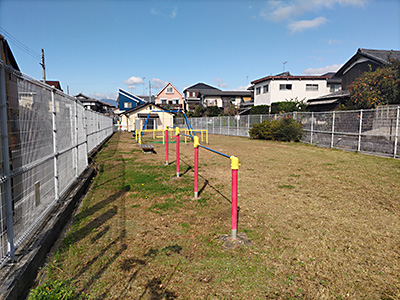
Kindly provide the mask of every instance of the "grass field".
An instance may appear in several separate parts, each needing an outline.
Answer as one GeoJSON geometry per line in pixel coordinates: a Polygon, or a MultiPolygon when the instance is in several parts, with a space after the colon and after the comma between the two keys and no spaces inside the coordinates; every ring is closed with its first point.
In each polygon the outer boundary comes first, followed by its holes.
{"type": "Polygon", "coordinates": [[[175,178],[175,144],[170,147],[170,166],[165,166],[165,153],[162,144],[154,144],[158,154],[144,154],[129,133],[116,133],[97,156],[98,174],[59,250],[51,258],[42,278],[42,282],[58,280],[73,282],[76,290],[91,299],[382,299],[400,299],[400,215],[399,211],[400,179],[400,161],[322,148],[296,143],[282,143],[210,135],[210,147],[240,158],[241,165],[239,172],[239,215],[238,232],[245,232],[254,245],[226,249],[220,239],[221,234],[230,234],[231,169],[230,160],[200,149],[200,199],[193,200],[193,145],[182,145],[181,178],[175,178]]]}

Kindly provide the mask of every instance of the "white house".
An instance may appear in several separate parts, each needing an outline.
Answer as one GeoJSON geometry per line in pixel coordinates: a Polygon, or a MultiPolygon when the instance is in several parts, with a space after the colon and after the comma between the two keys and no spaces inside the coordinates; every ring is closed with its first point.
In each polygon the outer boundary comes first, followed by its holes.
{"type": "Polygon", "coordinates": [[[340,84],[339,86],[335,80],[331,84],[329,81],[333,76],[334,73],[329,73],[319,76],[304,76],[306,75],[296,76],[292,75],[288,72],[284,72],[284,73],[272,76],[265,77],[252,81],[251,84],[254,85],[254,105],[266,105],[271,106],[272,103],[277,102],[288,101],[293,99],[304,100],[317,97],[331,93],[340,89],[340,84]]]}

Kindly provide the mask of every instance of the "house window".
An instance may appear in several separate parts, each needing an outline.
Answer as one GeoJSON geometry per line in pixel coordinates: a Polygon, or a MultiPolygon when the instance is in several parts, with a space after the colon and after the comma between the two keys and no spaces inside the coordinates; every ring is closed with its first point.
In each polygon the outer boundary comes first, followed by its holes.
{"type": "Polygon", "coordinates": [[[130,102],[124,102],[124,108],[132,108],[132,103],[130,102]]]}
{"type": "Polygon", "coordinates": [[[172,99],[172,104],[179,104],[179,99],[172,99]]]}
{"type": "Polygon", "coordinates": [[[261,93],[261,87],[257,87],[256,90],[256,95],[262,94],[261,93]]]}
{"type": "Polygon", "coordinates": [[[336,84],[332,84],[331,86],[330,84],[330,91],[331,93],[339,91],[341,88],[341,86],[336,84]]]}
{"type": "Polygon", "coordinates": [[[167,99],[161,99],[161,103],[162,105],[166,105],[167,103],[167,99]]]}
{"type": "Polygon", "coordinates": [[[269,87],[269,85],[264,85],[263,88],[263,93],[268,93],[269,87]]]}
{"type": "Polygon", "coordinates": [[[292,90],[292,84],[280,84],[280,90],[292,90]]]}
{"type": "Polygon", "coordinates": [[[318,91],[318,84],[306,84],[306,91],[318,91]]]}
{"type": "Polygon", "coordinates": [[[173,87],[167,87],[166,92],[168,94],[173,94],[173,87]]]}

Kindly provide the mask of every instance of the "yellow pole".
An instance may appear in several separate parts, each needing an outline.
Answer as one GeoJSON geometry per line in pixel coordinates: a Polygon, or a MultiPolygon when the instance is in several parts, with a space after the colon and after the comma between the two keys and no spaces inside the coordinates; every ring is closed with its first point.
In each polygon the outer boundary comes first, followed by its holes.
{"type": "Polygon", "coordinates": [[[208,130],[206,130],[206,144],[208,144],[208,130]]]}

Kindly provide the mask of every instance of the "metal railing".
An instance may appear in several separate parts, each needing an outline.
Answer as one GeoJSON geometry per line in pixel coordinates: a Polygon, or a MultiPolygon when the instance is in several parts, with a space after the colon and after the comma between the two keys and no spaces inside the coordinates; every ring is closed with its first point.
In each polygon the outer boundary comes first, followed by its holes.
{"type": "MultiPolygon", "coordinates": [[[[400,158],[400,140],[399,136],[400,132],[400,106],[389,106],[368,110],[346,111],[312,112],[298,112],[275,115],[257,115],[235,116],[189,118],[190,123],[194,129],[207,129],[209,133],[216,134],[249,137],[249,131],[255,124],[260,123],[265,120],[270,120],[282,118],[286,116],[291,116],[302,124],[303,132],[301,142],[326,147],[335,148],[345,150],[363,152],[383,156],[387,156],[396,158],[400,158]]],[[[176,118],[174,121],[174,126],[184,126],[185,122],[184,118],[176,118]]]]}
{"type": "Polygon", "coordinates": [[[111,118],[93,111],[86,110],[77,99],[12,69],[0,61],[0,102],[1,124],[0,157],[0,267],[10,258],[14,256],[15,251],[46,216],[53,206],[62,197],[88,165],[88,154],[98,145],[113,133],[113,122],[111,118]]]}

